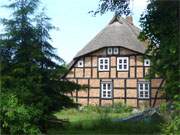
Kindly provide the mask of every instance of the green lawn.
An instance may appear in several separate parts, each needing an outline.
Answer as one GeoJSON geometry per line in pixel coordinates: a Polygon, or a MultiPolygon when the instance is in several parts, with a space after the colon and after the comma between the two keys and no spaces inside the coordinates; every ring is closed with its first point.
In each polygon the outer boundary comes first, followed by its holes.
{"type": "Polygon", "coordinates": [[[83,134],[81,135],[88,134],[139,134],[158,134],[160,131],[160,121],[158,120],[153,120],[134,122],[115,122],[111,119],[122,118],[126,117],[132,114],[131,108],[129,108],[121,105],[118,107],[119,106],[113,107],[91,107],[93,106],[88,107],[84,107],[84,108],[79,110],[75,109],[66,109],[59,112],[54,115],[59,119],[69,120],[68,121],[70,122],[65,124],[64,125],[63,127],[58,125],[58,124],[51,125],[51,127],[48,131],[48,134],[56,135],[59,134],[83,134]]]}

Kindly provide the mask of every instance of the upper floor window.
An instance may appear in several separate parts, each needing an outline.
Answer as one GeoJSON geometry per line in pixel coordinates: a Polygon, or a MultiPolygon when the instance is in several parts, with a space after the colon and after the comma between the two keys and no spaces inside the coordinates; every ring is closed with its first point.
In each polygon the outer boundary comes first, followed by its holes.
{"type": "Polygon", "coordinates": [[[113,54],[117,55],[119,52],[119,48],[108,48],[107,51],[108,55],[112,55],[113,54]]]}
{"type": "Polygon", "coordinates": [[[118,57],[117,60],[117,70],[120,71],[125,71],[129,70],[129,61],[128,57],[118,57]]]}
{"type": "Polygon", "coordinates": [[[150,66],[150,60],[148,59],[144,59],[144,66],[150,66]]]}
{"type": "Polygon", "coordinates": [[[108,54],[113,54],[113,48],[108,48],[107,51],[108,54]]]}
{"type": "Polygon", "coordinates": [[[83,67],[84,65],[84,61],[83,60],[79,60],[77,64],[78,67],[83,67]]]}
{"type": "Polygon", "coordinates": [[[114,48],[113,51],[114,54],[118,54],[119,52],[119,48],[114,48]]]}
{"type": "Polygon", "coordinates": [[[138,85],[138,92],[139,98],[149,98],[150,89],[150,85],[149,82],[140,82],[138,85]]]}
{"type": "Polygon", "coordinates": [[[99,71],[109,71],[109,58],[99,58],[99,71]]]}
{"type": "Polygon", "coordinates": [[[102,82],[101,85],[101,98],[112,98],[112,83],[110,82],[102,82]]]}

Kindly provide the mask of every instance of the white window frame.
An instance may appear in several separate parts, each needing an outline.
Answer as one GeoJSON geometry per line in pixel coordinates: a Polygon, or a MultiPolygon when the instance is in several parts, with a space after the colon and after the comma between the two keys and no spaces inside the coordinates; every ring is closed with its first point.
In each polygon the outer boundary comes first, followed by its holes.
{"type": "Polygon", "coordinates": [[[102,82],[101,85],[101,98],[105,98],[109,99],[112,98],[112,93],[113,87],[112,86],[112,82],[102,82]]]}
{"type": "Polygon", "coordinates": [[[119,48],[113,48],[113,54],[117,55],[118,53],[119,55],[119,48]]]}
{"type": "Polygon", "coordinates": [[[129,57],[118,57],[117,60],[117,71],[128,71],[129,69],[129,57]],[[123,68],[120,68],[120,64],[121,66],[123,68]],[[124,68],[125,66],[126,65],[126,68],[124,68]],[[121,64],[120,62],[121,59],[121,64]],[[125,62],[126,59],[126,63],[125,62]]]}
{"type": "Polygon", "coordinates": [[[109,62],[109,58],[99,58],[98,61],[98,70],[101,71],[109,71],[109,65],[110,67],[109,62]]]}
{"type": "Polygon", "coordinates": [[[144,59],[144,66],[150,66],[150,59],[144,59]],[[147,63],[148,61],[148,65],[147,63]]]}
{"type": "Polygon", "coordinates": [[[108,55],[114,54],[113,53],[113,48],[107,48],[107,51],[108,55]]]}
{"type": "Polygon", "coordinates": [[[138,98],[141,99],[149,99],[150,97],[150,83],[148,82],[139,82],[138,85],[138,98]]]}
{"type": "Polygon", "coordinates": [[[77,66],[80,67],[84,67],[84,61],[82,59],[78,61],[77,66]]]}

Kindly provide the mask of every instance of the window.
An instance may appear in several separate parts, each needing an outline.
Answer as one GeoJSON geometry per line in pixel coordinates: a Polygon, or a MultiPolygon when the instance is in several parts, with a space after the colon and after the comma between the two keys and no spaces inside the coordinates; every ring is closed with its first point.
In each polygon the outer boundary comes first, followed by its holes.
{"type": "Polygon", "coordinates": [[[83,60],[79,60],[77,66],[79,67],[83,67],[83,60]]]}
{"type": "Polygon", "coordinates": [[[128,57],[118,57],[117,60],[117,70],[120,71],[127,71],[129,68],[129,62],[128,57]]]}
{"type": "Polygon", "coordinates": [[[145,59],[144,62],[144,66],[150,66],[150,60],[149,59],[145,59]]]}
{"type": "Polygon", "coordinates": [[[145,99],[149,98],[150,85],[149,82],[142,82],[138,84],[138,90],[139,98],[147,98],[145,99]]]}
{"type": "Polygon", "coordinates": [[[118,48],[114,48],[113,51],[113,53],[117,55],[119,53],[119,49],[118,48]]]}
{"type": "Polygon", "coordinates": [[[112,98],[112,83],[110,82],[102,82],[101,85],[101,97],[104,98],[112,98]]]}
{"type": "Polygon", "coordinates": [[[109,71],[109,58],[99,58],[99,71],[109,71]]]}
{"type": "Polygon", "coordinates": [[[108,48],[107,52],[108,54],[112,54],[113,53],[113,49],[112,48],[108,48]]]}
{"type": "Polygon", "coordinates": [[[116,56],[119,52],[119,48],[108,48],[107,51],[108,55],[115,54],[116,56]]]}

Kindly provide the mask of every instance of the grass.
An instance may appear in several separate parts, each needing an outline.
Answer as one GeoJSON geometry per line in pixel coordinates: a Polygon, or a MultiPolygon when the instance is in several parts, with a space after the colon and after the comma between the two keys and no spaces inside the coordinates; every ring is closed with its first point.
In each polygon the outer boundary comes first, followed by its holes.
{"type": "Polygon", "coordinates": [[[111,120],[113,119],[126,117],[132,114],[132,109],[128,107],[120,105],[117,105],[113,107],[108,106],[104,107],[99,107],[91,106],[85,107],[78,109],[66,109],[59,112],[54,115],[59,119],[64,119],[69,120],[69,123],[65,124],[64,127],[59,127],[59,125],[51,125],[51,127],[48,132],[48,134],[56,135],[59,134],[81,134],[79,135],[89,134],[93,135],[94,134],[156,134],[160,133],[160,122],[162,122],[158,119],[152,119],[144,121],[132,122],[115,122],[111,120]]]}

